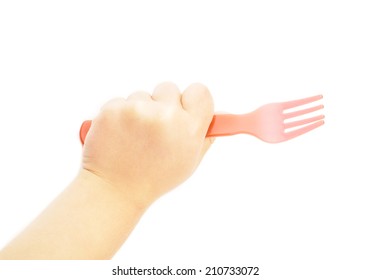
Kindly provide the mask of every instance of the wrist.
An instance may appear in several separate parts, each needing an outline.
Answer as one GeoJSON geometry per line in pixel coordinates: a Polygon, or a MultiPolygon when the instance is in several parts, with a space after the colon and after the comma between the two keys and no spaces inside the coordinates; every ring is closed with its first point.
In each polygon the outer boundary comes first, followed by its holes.
{"type": "MultiPolygon", "coordinates": [[[[129,207],[134,211],[139,214],[143,214],[153,201],[149,199],[139,197],[127,187],[119,186],[105,179],[104,177],[84,168],[82,168],[79,172],[73,183],[73,185],[86,188],[93,189],[96,193],[98,197],[108,197],[115,201],[119,201],[123,208],[127,209],[129,207]]],[[[139,190],[139,185],[135,187],[139,190]]]]}

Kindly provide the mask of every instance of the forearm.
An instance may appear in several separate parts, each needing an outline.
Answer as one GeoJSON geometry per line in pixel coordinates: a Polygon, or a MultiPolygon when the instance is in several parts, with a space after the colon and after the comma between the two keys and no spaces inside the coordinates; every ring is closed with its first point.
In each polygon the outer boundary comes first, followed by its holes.
{"type": "Polygon", "coordinates": [[[118,190],[102,180],[97,176],[83,169],[76,178],[64,192],[50,205],[18,236],[0,252],[0,259],[108,259],[113,256],[127,238],[145,210],[137,207],[118,190]]]}

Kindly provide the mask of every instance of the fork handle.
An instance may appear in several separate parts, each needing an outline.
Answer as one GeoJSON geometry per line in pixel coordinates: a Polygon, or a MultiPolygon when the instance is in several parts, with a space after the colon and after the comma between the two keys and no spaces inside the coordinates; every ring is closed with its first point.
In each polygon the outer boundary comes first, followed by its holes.
{"type": "Polygon", "coordinates": [[[242,133],[248,133],[247,128],[252,126],[252,114],[240,114],[242,115],[234,114],[215,114],[210,124],[206,137],[212,137],[229,136],[242,133]]]}
{"type": "MultiPolygon", "coordinates": [[[[246,133],[246,127],[248,127],[249,121],[249,114],[238,115],[234,114],[215,114],[211,122],[207,132],[206,137],[211,137],[228,136],[237,134],[242,133],[246,133]]],[[[81,143],[84,144],[85,139],[88,132],[91,126],[92,120],[87,120],[82,123],[79,134],[80,136],[81,143]]]]}

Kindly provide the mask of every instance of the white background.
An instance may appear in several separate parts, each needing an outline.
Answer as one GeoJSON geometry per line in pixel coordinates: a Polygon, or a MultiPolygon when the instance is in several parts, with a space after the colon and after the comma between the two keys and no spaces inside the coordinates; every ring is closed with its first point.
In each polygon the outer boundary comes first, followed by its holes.
{"type": "MultiPolygon", "coordinates": [[[[213,94],[216,110],[238,113],[248,112],[265,103],[295,99],[318,94],[324,94],[326,125],[295,140],[275,145],[266,144],[250,136],[242,135],[217,140],[194,175],[176,190],[162,198],[151,207],[112,262],[104,262],[106,279],[110,279],[110,271],[115,265],[145,267],[159,266],[192,267],[203,269],[207,266],[260,266],[260,279],[370,279],[371,250],[370,153],[371,33],[371,9],[366,1],[187,1],[0,1],[0,176],[0,248],[4,245],[39,213],[74,177],[79,167],[81,148],[78,137],[79,124],[85,119],[94,117],[102,104],[113,97],[126,96],[136,90],[151,90],[162,81],[173,81],[182,89],[194,82],[203,82],[213,94]]],[[[0,269],[11,279],[31,272],[13,263],[1,262],[0,269]]],[[[57,271],[52,279],[59,279],[57,271]]],[[[100,265],[92,264],[91,270],[100,265]]]]}

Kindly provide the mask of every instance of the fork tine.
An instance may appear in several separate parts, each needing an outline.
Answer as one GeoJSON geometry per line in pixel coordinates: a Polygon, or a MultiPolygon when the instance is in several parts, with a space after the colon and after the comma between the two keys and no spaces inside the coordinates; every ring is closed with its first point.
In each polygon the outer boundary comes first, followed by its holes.
{"type": "Polygon", "coordinates": [[[323,95],[316,95],[318,96],[314,96],[302,99],[285,102],[282,103],[283,108],[284,110],[292,108],[303,105],[319,100],[323,98],[323,95]]]}
{"type": "Polygon", "coordinates": [[[316,106],[309,108],[293,112],[288,113],[284,113],[283,115],[285,119],[291,118],[299,116],[313,112],[324,108],[324,106],[323,105],[320,105],[316,106]]]}
{"type": "Polygon", "coordinates": [[[301,120],[297,121],[295,121],[287,123],[284,124],[284,129],[287,129],[303,125],[308,124],[324,119],[325,116],[324,115],[321,115],[317,116],[301,120]]]}
{"type": "Polygon", "coordinates": [[[302,128],[289,132],[284,134],[285,136],[285,140],[289,140],[296,137],[306,133],[324,124],[324,122],[325,121],[321,120],[319,121],[318,121],[302,128]]]}

